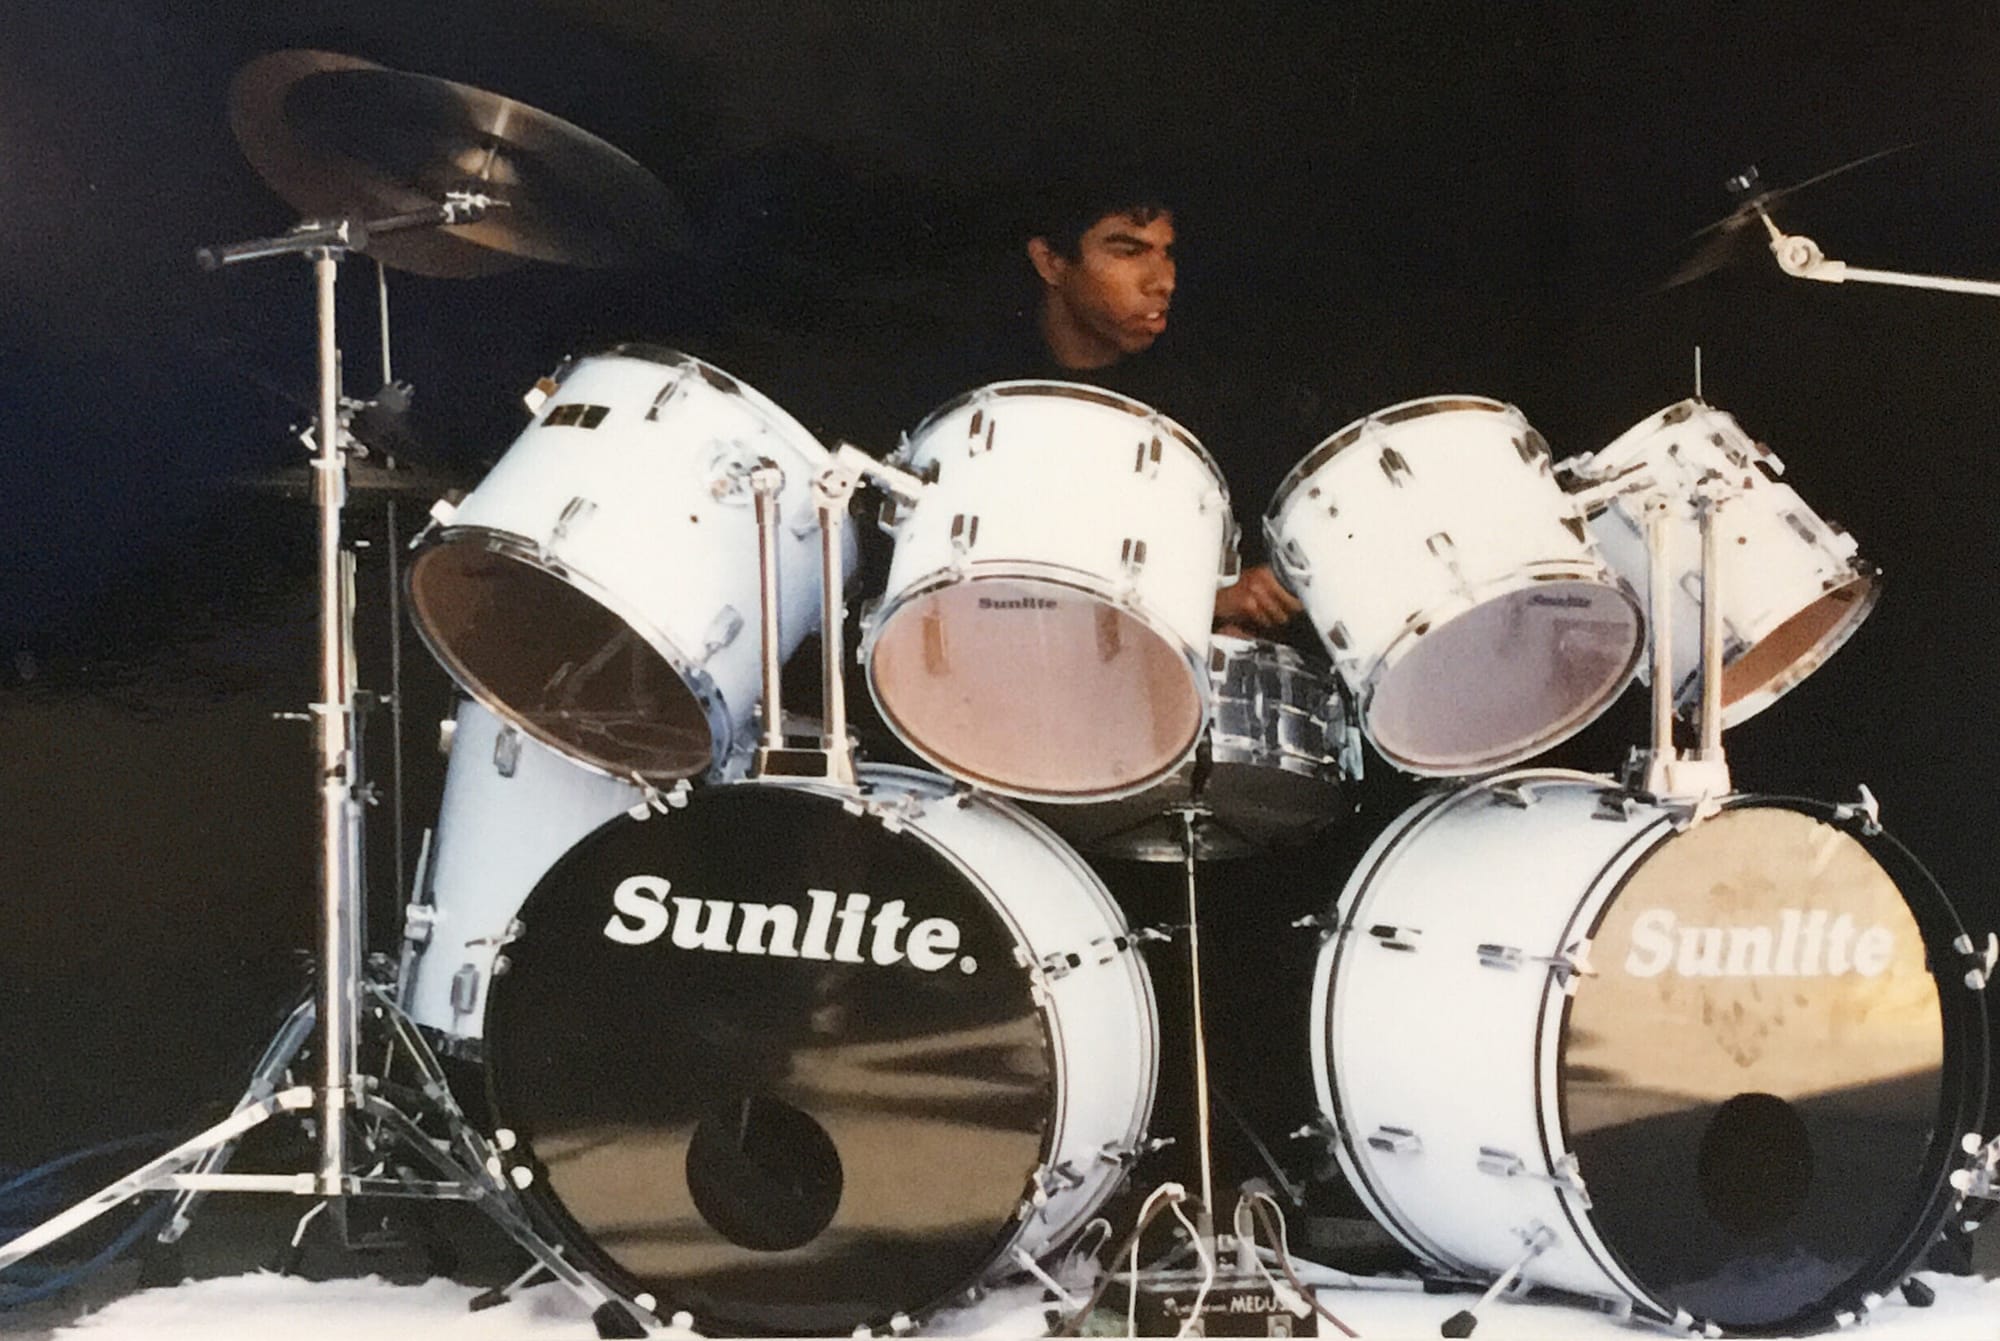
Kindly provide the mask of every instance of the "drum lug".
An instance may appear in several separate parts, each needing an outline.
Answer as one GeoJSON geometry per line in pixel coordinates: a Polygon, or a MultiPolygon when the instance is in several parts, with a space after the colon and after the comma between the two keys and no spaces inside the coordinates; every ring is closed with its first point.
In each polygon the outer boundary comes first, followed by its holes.
{"type": "Polygon", "coordinates": [[[1883,832],[1879,819],[1879,803],[1868,787],[1864,784],[1858,787],[1858,796],[1854,802],[1838,805],[1833,813],[1836,821],[1845,823],[1861,818],[1860,830],[1864,835],[1874,836],[1883,832]]]}
{"type": "Polygon", "coordinates": [[[1126,538],[1121,543],[1120,562],[1127,577],[1135,580],[1144,569],[1147,559],[1147,545],[1145,540],[1136,538],[1126,538]]]}
{"type": "MultiPolygon", "coordinates": [[[[462,965],[454,974],[449,985],[448,999],[455,1017],[463,1017],[472,1014],[478,1004],[479,988],[481,976],[475,965],[468,963],[462,965]]],[[[496,958],[496,975],[498,971],[497,965],[500,961],[496,958]]]]}
{"type": "Polygon", "coordinates": [[[979,516],[961,513],[955,514],[949,530],[949,543],[954,553],[962,558],[977,544],[979,516]]]}
{"type": "Polygon", "coordinates": [[[1512,444],[1523,462],[1532,465],[1540,461],[1545,471],[1552,469],[1552,454],[1545,440],[1531,428],[1524,433],[1512,439],[1512,444]]]}
{"type": "Polygon", "coordinates": [[[1423,1147],[1420,1137],[1411,1129],[1396,1126],[1382,1125],[1366,1137],[1366,1144],[1372,1149],[1394,1155],[1421,1154],[1423,1147]]]}
{"type": "Polygon", "coordinates": [[[732,644],[740,634],[745,624],[744,618],[733,606],[725,604],[712,619],[704,636],[703,648],[699,661],[705,663],[716,654],[732,644]]]}
{"type": "Polygon", "coordinates": [[[1265,530],[1267,544],[1279,574],[1287,586],[1295,589],[1310,585],[1311,577],[1311,563],[1294,538],[1287,538],[1281,541],[1267,523],[1265,530]]]}
{"type": "Polygon", "coordinates": [[[1149,441],[1141,441],[1138,445],[1134,471],[1149,478],[1157,479],[1162,458],[1162,441],[1157,432],[1149,441]]]}
{"type": "Polygon", "coordinates": [[[1492,784],[1487,789],[1488,795],[1494,803],[1518,809],[1527,809],[1538,801],[1539,797],[1533,782],[1524,780],[1492,784]]]}
{"type": "Polygon", "coordinates": [[[495,736],[492,754],[492,763],[495,771],[501,778],[512,778],[516,772],[520,751],[520,734],[513,726],[506,726],[495,736]]]}
{"type": "Polygon", "coordinates": [[[1625,791],[1606,791],[1600,795],[1592,814],[1593,819],[1617,822],[1629,822],[1637,811],[1639,804],[1634,796],[1625,791]]]}
{"type": "Polygon", "coordinates": [[[992,452],[994,445],[997,419],[988,417],[983,406],[975,409],[968,423],[968,457],[992,452]]]}
{"type": "Polygon", "coordinates": [[[1413,472],[1405,458],[1392,447],[1384,447],[1379,458],[1380,467],[1391,485],[1398,488],[1404,487],[1408,479],[1413,478],[1413,472]]]}
{"type": "Polygon", "coordinates": [[[540,547],[544,560],[551,555],[556,545],[567,538],[575,527],[587,521],[597,511],[597,503],[581,496],[573,496],[564,507],[540,547]]]}
{"type": "Polygon", "coordinates": [[[1996,963],[2000,963],[2000,938],[1988,931],[1983,948],[1977,946],[1970,935],[1962,933],[1952,943],[1953,949],[1972,964],[1964,976],[1965,984],[1974,991],[1983,990],[1991,979],[1996,963]]]}
{"type": "Polygon", "coordinates": [[[1368,927],[1368,934],[1376,939],[1384,948],[1398,951],[1413,952],[1418,948],[1417,940],[1421,935],[1421,929],[1380,924],[1368,927]]]}
{"type": "Polygon", "coordinates": [[[664,384],[652,401],[644,417],[649,422],[658,422],[662,408],[672,401],[679,392],[686,374],[684,369],[664,384]]]}
{"type": "Polygon", "coordinates": [[[1553,1162],[1552,1171],[1546,1174],[1531,1172],[1522,1158],[1511,1151],[1481,1145],[1477,1165],[1480,1172],[1493,1176],[1507,1178],[1524,1178],[1549,1184],[1576,1197],[1583,1208],[1588,1209],[1592,1203],[1580,1174],[1575,1154],[1567,1151],[1553,1162]]]}
{"type": "Polygon", "coordinates": [[[1476,952],[1481,966],[1511,971],[1530,963],[1543,965],[1555,976],[1566,995],[1574,995],[1579,977],[1597,976],[1597,971],[1588,961],[1589,940],[1574,942],[1556,956],[1530,956],[1518,947],[1489,943],[1479,944],[1476,952]]]}

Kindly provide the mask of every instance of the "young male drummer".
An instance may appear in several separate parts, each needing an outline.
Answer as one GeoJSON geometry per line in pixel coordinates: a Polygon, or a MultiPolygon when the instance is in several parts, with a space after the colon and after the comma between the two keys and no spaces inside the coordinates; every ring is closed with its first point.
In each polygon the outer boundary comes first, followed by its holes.
{"type": "MultiPolygon", "coordinates": [[[[1166,330],[1177,279],[1175,215],[1166,204],[1137,190],[1097,187],[1052,198],[1025,245],[1040,286],[1034,321],[1038,357],[1014,376],[1041,376],[1096,385],[1128,395],[1177,419],[1207,445],[1230,477],[1234,445],[1213,436],[1237,416],[1218,412],[1223,424],[1206,423],[1195,401],[1212,381],[1155,350],[1166,330]]],[[[1266,564],[1247,566],[1236,583],[1218,592],[1215,616],[1217,631],[1247,634],[1279,632],[1302,607],[1266,564]]],[[[1239,496],[1233,501],[1252,555],[1262,551],[1257,520],[1264,498],[1239,496]]]]}

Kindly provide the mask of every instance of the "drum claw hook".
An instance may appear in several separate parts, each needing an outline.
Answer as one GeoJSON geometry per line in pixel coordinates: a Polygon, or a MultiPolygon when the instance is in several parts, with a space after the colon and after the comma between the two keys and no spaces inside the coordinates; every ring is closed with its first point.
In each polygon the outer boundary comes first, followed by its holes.
{"type": "Polygon", "coordinates": [[[1988,931],[1983,948],[1977,945],[1969,934],[1961,934],[1953,941],[1953,948],[1974,965],[1965,974],[1966,985],[1976,991],[1986,987],[2000,958],[2000,937],[1988,931]]]}
{"type": "Polygon", "coordinates": [[[1836,820],[1843,822],[1851,821],[1858,817],[1862,820],[1861,829],[1864,834],[1872,836],[1882,831],[1879,819],[1879,802],[1865,783],[1858,786],[1858,795],[1855,801],[1837,806],[1834,813],[1836,820]]]}

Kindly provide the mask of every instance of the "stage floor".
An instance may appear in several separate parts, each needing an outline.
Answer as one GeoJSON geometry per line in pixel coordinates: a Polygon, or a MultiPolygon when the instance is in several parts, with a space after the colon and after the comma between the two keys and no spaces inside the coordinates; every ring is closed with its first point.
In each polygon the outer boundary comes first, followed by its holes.
{"type": "MultiPolygon", "coordinates": [[[[506,1282],[519,1267],[513,1246],[466,1207],[441,1207],[436,1229],[460,1258],[450,1277],[425,1278],[421,1255],[411,1248],[359,1255],[336,1251],[319,1232],[310,1232],[299,1276],[281,1276],[269,1269],[289,1240],[300,1207],[284,1199],[216,1199],[202,1207],[183,1245],[188,1280],[176,1287],[140,1288],[137,1264],[122,1261],[70,1293],[24,1310],[0,1313],[0,1335],[32,1341],[351,1341],[361,1338],[422,1336],[429,1341],[595,1338],[587,1310],[559,1287],[540,1285],[495,1308],[472,1313],[467,1306],[481,1291],[506,1282]]],[[[1924,1276],[1938,1294],[1934,1307],[1917,1311],[1893,1295],[1868,1319],[1869,1335],[1882,1341],[2000,1341],[2000,1236],[1990,1224],[1975,1241],[1976,1277],[1924,1276]]],[[[1472,1296],[1328,1288],[1319,1294],[1320,1302],[1363,1337],[1399,1341],[1435,1338],[1440,1321],[1472,1301],[1472,1296]]],[[[1564,1302],[1503,1300],[1481,1313],[1477,1336],[1483,1341],[1658,1337],[1666,1334],[1564,1302]]],[[[1025,1284],[997,1291],[975,1308],[933,1318],[920,1335],[1028,1337],[1046,1334],[1044,1290],[1025,1284]]],[[[1100,1313],[1091,1334],[1116,1335],[1110,1315],[1100,1313]]]]}

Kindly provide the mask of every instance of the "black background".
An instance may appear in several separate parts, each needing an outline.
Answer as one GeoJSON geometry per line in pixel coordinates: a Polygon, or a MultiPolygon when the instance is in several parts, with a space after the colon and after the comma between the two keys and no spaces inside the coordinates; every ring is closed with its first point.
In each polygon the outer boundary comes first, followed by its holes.
{"type": "MultiPolygon", "coordinates": [[[[656,172],[685,206],[684,240],[648,268],[610,274],[537,265],[476,282],[392,276],[397,375],[417,385],[417,423],[438,466],[473,481],[523,424],[517,395],[564,356],[629,338],[683,346],[736,373],[817,428],[882,419],[930,348],[966,339],[1017,311],[1027,292],[1015,228],[1022,194],[1073,165],[1134,150],[1181,166],[1183,263],[1172,338],[1309,387],[1330,421],[1414,396],[1465,391],[1515,402],[1562,456],[1593,449],[1693,389],[1694,346],[1702,346],[1705,396],[1778,451],[1804,498],[1848,527],[1887,576],[1880,610],[1826,669],[1728,740],[1740,788],[1845,799],[1859,782],[1982,931],[2000,914],[1992,885],[1996,511],[1992,448],[2000,311],[1989,299],[1786,280],[1750,235],[1736,266],[1659,294],[1692,232],[1729,211],[1723,179],[1753,162],[1778,187],[1894,144],[1921,143],[1786,200],[1778,219],[1855,265],[2000,277],[2000,12],[1975,3],[1559,4],[661,4],[616,0],[176,6],[164,0],[14,0],[0,19],[0,1067],[0,1162],[22,1162],[106,1135],[177,1122],[228,1097],[298,983],[316,904],[310,728],[269,714],[301,709],[315,688],[312,509],[252,483],[305,459],[293,435],[312,402],[310,281],[299,261],[199,273],[194,247],[281,231],[293,215],[251,172],[227,127],[228,78],[261,50],[320,46],[501,92],[587,127],[656,172]]],[[[428,742],[449,701],[444,676],[408,641],[405,666],[407,872],[442,775],[428,742]]],[[[384,507],[362,500],[363,684],[388,691],[384,507]]],[[[342,280],[350,390],[376,385],[370,268],[355,262],[342,280]]],[[[1645,723],[1637,690],[1556,761],[1610,769],[1645,723]]],[[[1220,1025],[1275,1070],[1303,1068],[1301,1021],[1233,1018],[1220,1025]]],[[[393,946],[398,900],[388,797],[370,832],[377,947],[393,946]]],[[[1285,884],[1286,913],[1324,907],[1347,872],[1322,864],[1285,884]]],[[[1221,979],[1256,977],[1268,948],[1239,935],[1217,961],[1221,979]]],[[[369,723],[372,771],[387,783],[386,714],[369,723]]]]}

